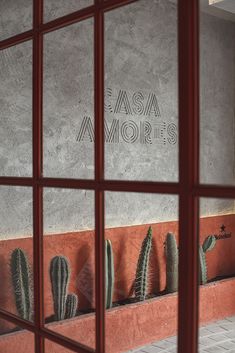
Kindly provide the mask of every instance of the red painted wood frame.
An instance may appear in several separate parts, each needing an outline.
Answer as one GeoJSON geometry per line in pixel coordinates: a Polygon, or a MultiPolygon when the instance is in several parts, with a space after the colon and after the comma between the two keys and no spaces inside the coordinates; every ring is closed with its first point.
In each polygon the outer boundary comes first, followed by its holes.
{"type": "Polygon", "coordinates": [[[0,309],[0,317],[16,324],[34,333],[35,337],[35,353],[44,353],[44,340],[49,339],[79,353],[92,352],[93,350],[51,331],[44,327],[43,292],[43,206],[42,193],[43,187],[89,189],[95,191],[95,233],[96,241],[95,245],[96,263],[96,352],[105,353],[104,258],[104,191],[110,191],[175,194],[179,196],[180,261],[179,266],[179,304],[178,327],[178,353],[197,353],[198,329],[198,239],[197,231],[198,223],[198,197],[235,198],[235,188],[222,186],[204,185],[199,185],[199,4],[199,0],[178,0],[179,106],[179,183],[122,181],[109,181],[104,179],[104,12],[132,3],[139,0],[95,0],[94,5],[43,24],[43,0],[34,0],[33,7],[33,29],[0,42],[0,50],[7,48],[28,40],[33,40],[33,178],[15,177],[0,177],[0,185],[25,186],[32,187],[33,193],[34,290],[35,296],[35,322],[31,323],[0,309]],[[95,83],[95,180],[83,180],[47,178],[43,178],[42,161],[43,156],[42,133],[43,47],[43,34],[92,17],[94,18],[95,83]]]}

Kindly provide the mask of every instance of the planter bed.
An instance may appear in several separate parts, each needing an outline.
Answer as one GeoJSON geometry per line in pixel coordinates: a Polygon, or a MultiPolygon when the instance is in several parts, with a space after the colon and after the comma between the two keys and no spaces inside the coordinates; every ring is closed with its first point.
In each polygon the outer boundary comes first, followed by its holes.
{"type": "MultiPolygon", "coordinates": [[[[168,294],[141,302],[116,307],[107,311],[106,320],[106,336],[107,352],[111,353],[122,352],[147,344],[153,341],[160,340],[176,334],[177,329],[177,294],[168,294]]],[[[203,324],[221,319],[235,314],[235,277],[223,280],[212,282],[200,287],[200,323],[203,324]]],[[[94,348],[95,336],[94,330],[95,320],[94,314],[91,313],[60,322],[56,322],[46,325],[52,330],[94,348]]],[[[17,346],[17,353],[31,353],[33,345],[33,335],[25,331],[20,331],[13,333],[0,336],[0,352],[9,353],[15,353],[17,346]]],[[[69,353],[66,349],[47,341],[47,348],[50,353],[69,353]]]]}

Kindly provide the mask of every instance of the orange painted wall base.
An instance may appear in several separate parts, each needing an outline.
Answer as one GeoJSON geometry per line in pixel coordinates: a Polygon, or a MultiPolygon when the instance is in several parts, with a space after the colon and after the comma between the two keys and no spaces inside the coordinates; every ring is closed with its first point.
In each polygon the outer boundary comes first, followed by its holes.
{"type": "MultiPolygon", "coordinates": [[[[45,317],[50,317],[53,313],[53,305],[51,287],[49,272],[50,262],[53,257],[57,255],[63,255],[68,258],[71,266],[71,275],[69,287],[69,291],[77,294],[79,299],[79,307],[81,310],[89,308],[94,308],[95,288],[94,243],[94,231],[84,231],[78,232],[50,235],[44,236],[44,285],[45,317]]],[[[135,275],[138,258],[142,242],[147,232],[149,224],[106,229],[105,237],[111,240],[113,248],[115,273],[114,295],[113,302],[127,298],[130,294],[135,275]]],[[[208,269],[208,279],[210,280],[220,276],[226,276],[235,275],[235,215],[223,215],[221,216],[209,217],[201,219],[200,224],[200,244],[209,234],[219,234],[221,225],[226,225],[226,231],[232,233],[231,238],[218,240],[214,249],[206,254],[208,269]]],[[[158,293],[164,290],[166,285],[166,261],[164,253],[164,243],[168,232],[174,233],[178,242],[178,221],[172,221],[166,222],[151,224],[153,231],[153,246],[150,263],[151,280],[149,284],[149,291],[153,293],[158,293]]],[[[23,248],[28,255],[31,264],[33,263],[32,254],[33,249],[32,238],[24,238],[22,239],[16,239],[0,241],[0,279],[1,287],[7,290],[0,290],[0,308],[15,314],[17,314],[14,301],[14,295],[12,285],[9,265],[11,252],[18,247],[23,248]]],[[[4,328],[0,322],[0,333],[4,328]]]]}
{"type": "MultiPolygon", "coordinates": [[[[134,304],[126,305],[118,308],[114,308],[107,311],[106,326],[107,333],[106,334],[107,353],[114,353],[121,352],[159,340],[177,334],[177,294],[169,294],[157,298],[134,304]]],[[[200,287],[200,323],[203,324],[224,318],[235,314],[235,279],[227,279],[207,284],[200,287]]],[[[83,316],[61,322],[49,324],[48,328],[61,334],[94,348],[95,344],[95,334],[94,325],[95,321],[94,314],[88,314],[83,316]]],[[[17,346],[17,353],[33,353],[33,338],[31,334],[25,331],[20,331],[15,333],[0,336],[0,352],[9,353],[14,353],[17,346]]],[[[69,353],[66,349],[47,341],[46,346],[49,353],[69,353]]]]}
{"type": "MultiPolygon", "coordinates": [[[[110,310],[107,314],[107,344],[110,350],[112,345],[117,350],[126,350],[130,348],[172,335],[176,332],[176,295],[164,295],[142,303],[127,305],[110,310]],[[128,327],[123,328],[123,324],[126,320],[128,327]],[[136,332],[136,324],[140,328],[136,332]],[[148,319],[154,317],[153,321],[148,319]]],[[[72,269],[70,281],[69,292],[75,292],[79,298],[79,310],[84,310],[95,307],[94,299],[95,295],[94,240],[94,231],[79,232],[51,235],[45,235],[44,240],[44,291],[45,313],[46,318],[53,314],[53,305],[49,272],[50,261],[56,255],[65,255],[69,260],[72,269]]],[[[111,240],[114,254],[115,276],[114,296],[113,301],[121,300],[130,296],[131,290],[135,275],[138,258],[142,242],[147,232],[149,225],[140,225],[107,229],[105,236],[111,240]]],[[[213,234],[221,234],[220,226],[226,225],[226,232],[231,233],[231,237],[218,240],[214,249],[206,254],[209,280],[218,277],[231,276],[235,275],[235,215],[223,215],[204,218],[200,220],[200,245],[207,236],[213,234]]],[[[231,280],[215,282],[202,287],[201,294],[202,322],[212,321],[225,316],[235,314],[234,288],[235,280],[231,280]],[[212,303],[216,297],[216,304],[212,303]]],[[[164,253],[164,243],[168,232],[174,233],[178,243],[178,221],[151,224],[153,231],[153,247],[150,264],[151,278],[149,288],[150,293],[159,293],[165,289],[166,281],[166,261],[164,253]]],[[[26,238],[0,241],[0,281],[2,290],[0,292],[0,308],[17,315],[14,298],[9,266],[10,254],[17,247],[23,248],[28,255],[31,265],[32,261],[32,238],[26,238]]],[[[51,328],[55,328],[59,332],[70,336],[89,346],[94,346],[94,314],[89,314],[65,322],[49,324],[51,328]]],[[[0,333],[8,333],[14,326],[0,319],[0,333]]],[[[23,335],[23,332],[11,334],[12,338],[23,335]]],[[[8,335],[0,337],[2,343],[8,335]]],[[[3,353],[9,353],[4,348],[3,353]]],[[[31,351],[24,350],[23,353],[31,351]]]]}

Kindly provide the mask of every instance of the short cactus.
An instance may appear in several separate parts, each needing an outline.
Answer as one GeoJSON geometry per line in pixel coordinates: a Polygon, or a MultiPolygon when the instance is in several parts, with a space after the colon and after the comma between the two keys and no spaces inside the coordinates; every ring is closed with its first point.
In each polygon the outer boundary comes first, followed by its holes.
{"type": "Polygon", "coordinates": [[[106,285],[106,309],[108,309],[112,307],[113,292],[114,284],[114,267],[113,254],[111,241],[107,239],[105,242],[105,265],[106,285]]]}
{"type": "Polygon", "coordinates": [[[179,262],[178,249],[176,241],[174,234],[170,233],[168,233],[166,239],[165,245],[166,265],[166,291],[169,293],[173,293],[177,291],[178,289],[178,264],[179,262]]]}
{"type": "Polygon", "coordinates": [[[23,319],[28,320],[32,320],[33,312],[31,283],[30,278],[30,269],[27,257],[24,251],[20,248],[16,248],[11,255],[10,266],[11,270],[12,282],[14,290],[16,306],[19,316],[23,319]]]}
{"type": "Polygon", "coordinates": [[[56,256],[51,260],[50,271],[50,276],[52,288],[53,299],[54,305],[55,319],[58,321],[65,319],[70,318],[75,316],[77,311],[78,301],[77,295],[73,294],[67,294],[68,287],[70,274],[70,270],[68,261],[66,257],[62,256],[56,256]]]}
{"type": "Polygon", "coordinates": [[[205,255],[207,251],[211,251],[214,247],[216,244],[216,240],[215,236],[211,235],[206,238],[202,246],[199,246],[199,254],[200,272],[200,283],[202,284],[206,284],[208,279],[207,278],[207,268],[206,255],[205,255]]]}
{"type": "Polygon", "coordinates": [[[153,228],[149,227],[147,234],[142,244],[141,250],[138,261],[135,280],[135,295],[138,300],[141,301],[145,300],[147,294],[148,276],[148,267],[149,263],[150,253],[152,246],[152,229],[153,228]]]}
{"type": "Polygon", "coordinates": [[[66,300],[66,311],[65,318],[68,319],[76,316],[77,309],[78,305],[78,298],[76,294],[72,293],[73,294],[68,294],[66,300]]]}

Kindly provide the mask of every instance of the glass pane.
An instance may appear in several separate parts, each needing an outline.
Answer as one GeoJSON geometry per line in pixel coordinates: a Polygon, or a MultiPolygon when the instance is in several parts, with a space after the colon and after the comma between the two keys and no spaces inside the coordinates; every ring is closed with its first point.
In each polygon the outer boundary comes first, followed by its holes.
{"type": "Polygon", "coordinates": [[[94,135],[93,130],[94,108],[93,97],[94,93],[93,70],[93,21],[92,19],[79,23],[45,35],[44,42],[44,150],[44,176],[74,178],[93,178],[94,174],[94,135]],[[80,143],[80,139],[84,139],[84,143],[80,143]]]}
{"type": "Polygon", "coordinates": [[[1,319],[0,320],[0,352],[9,353],[13,353],[17,351],[17,353],[34,353],[34,334],[28,331],[24,330],[9,322],[5,320],[1,319]]]}
{"type": "Polygon", "coordinates": [[[141,0],[133,4],[105,13],[105,138],[106,142],[105,151],[105,174],[108,179],[164,181],[178,181],[178,81],[177,72],[178,68],[177,45],[177,1],[172,2],[168,0],[150,1],[141,0]]]}
{"type": "Polygon", "coordinates": [[[95,262],[94,258],[95,254],[94,221],[94,191],[62,189],[54,189],[46,188],[44,191],[44,279],[45,315],[47,327],[54,331],[90,347],[95,347],[95,262]]]}
{"type": "MultiPolygon", "coordinates": [[[[235,149],[235,117],[234,113],[235,109],[234,99],[235,95],[235,40],[235,15],[228,11],[215,7],[216,3],[201,7],[200,40],[201,63],[200,72],[201,92],[200,96],[201,106],[200,112],[201,116],[200,121],[200,168],[201,166],[200,178],[202,183],[221,184],[228,184],[233,185],[235,181],[235,161],[234,157],[235,149]]],[[[235,2],[230,0],[231,7],[235,12],[235,2]]],[[[230,1],[221,1],[221,5],[224,6],[230,1]]]]}
{"type": "Polygon", "coordinates": [[[61,0],[44,0],[44,5],[45,3],[44,10],[44,22],[47,22],[54,19],[68,14],[79,10],[92,5],[94,4],[94,0],[65,0],[67,1],[61,0]]]}
{"type": "Polygon", "coordinates": [[[33,11],[32,7],[33,1],[31,0],[1,0],[0,3],[0,40],[2,40],[25,31],[32,29],[32,11],[33,11]]]}
{"type": "Polygon", "coordinates": [[[234,234],[235,230],[235,205],[234,200],[203,198],[200,201],[200,240],[199,250],[200,296],[200,338],[199,343],[203,352],[235,352],[235,304],[234,300],[235,292],[235,264],[234,260],[235,246],[234,234]]]}
{"type": "Polygon", "coordinates": [[[0,172],[1,176],[32,176],[32,42],[27,42],[10,48],[0,51],[0,116],[1,121],[0,138],[1,143],[0,148],[0,172]]]}
{"type": "Polygon", "coordinates": [[[117,193],[107,192],[105,199],[106,206],[105,231],[106,245],[105,249],[106,269],[106,346],[107,352],[121,352],[139,349],[146,352],[159,352],[163,347],[168,348],[173,352],[177,352],[176,341],[177,328],[178,276],[178,197],[170,195],[140,194],[132,193],[117,193]]]}
{"type": "Polygon", "coordinates": [[[1,289],[0,294],[0,308],[17,315],[24,319],[32,321],[34,316],[33,309],[33,245],[32,236],[33,232],[32,217],[32,189],[23,187],[1,186],[0,189],[0,276],[1,289]]]}

